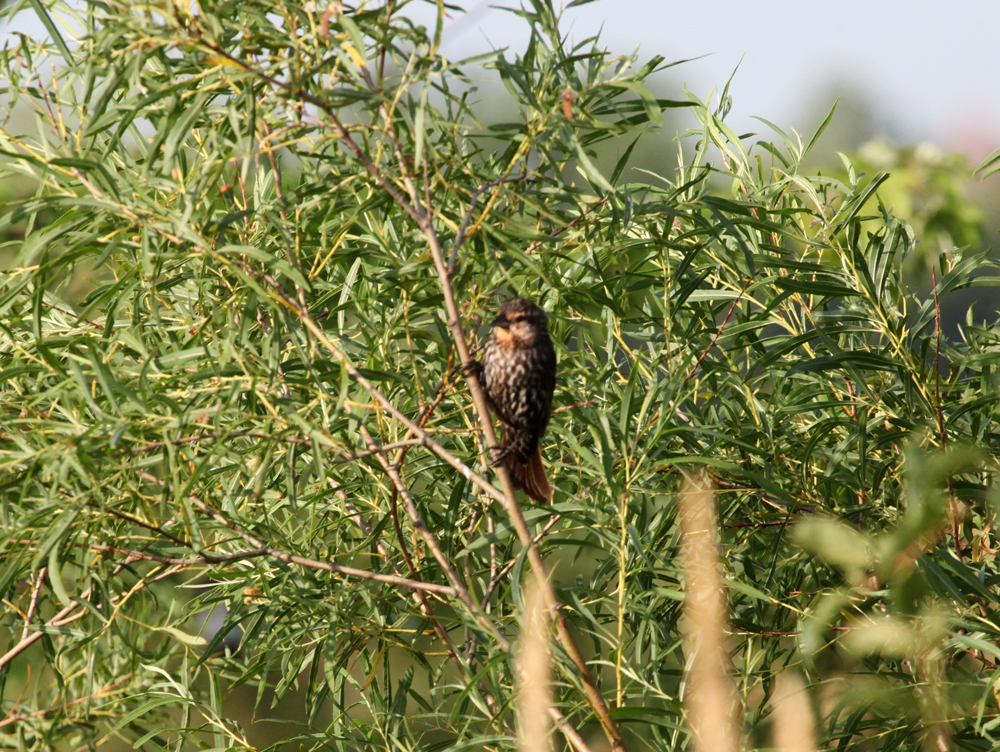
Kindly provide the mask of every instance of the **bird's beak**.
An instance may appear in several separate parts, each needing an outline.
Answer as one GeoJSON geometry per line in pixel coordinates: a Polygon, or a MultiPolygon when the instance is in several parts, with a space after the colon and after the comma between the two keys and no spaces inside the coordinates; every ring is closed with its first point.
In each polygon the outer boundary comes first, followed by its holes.
{"type": "Polygon", "coordinates": [[[511,323],[505,318],[498,317],[492,321],[490,325],[492,327],[500,327],[506,329],[508,329],[511,323]]]}

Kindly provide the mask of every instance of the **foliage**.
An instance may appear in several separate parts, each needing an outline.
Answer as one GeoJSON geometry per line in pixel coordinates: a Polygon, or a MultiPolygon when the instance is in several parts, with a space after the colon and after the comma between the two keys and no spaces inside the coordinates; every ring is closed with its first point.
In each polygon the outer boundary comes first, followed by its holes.
{"type": "Polygon", "coordinates": [[[984,211],[968,198],[971,171],[963,154],[946,154],[927,142],[911,147],[900,147],[880,137],[862,145],[844,169],[831,173],[843,181],[851,169],[860,174],[890,173],[891,177],[879,191],[883,203],[892,209],[893,215],[903,218],[912,226],[914,234],[920,241],[917,253],[908,254],[906,272],[914,286],[922,290],[929,288],[930,267],[934,265],[940,253],[958,246],[980,246],[984,211]]]}
{"type": "MultiPolygon", "coordinates": [[[[532,31],[528,47],[457,64],[438,53],[445,6],[433,31],[411,24],[399,3],[324,10],[300,3],[154,3],[53,6],[82,32],[71,49],[51,12],[35,1],[52,40],[22,39],[3,53],[9,117],[0,137],[4,174],[33,180],[33,194],[6,207],[0,230],[25,230],[0,287],[0,591],[4,595],[3,743],[11,748],[85,747],[116,738],[139,748],[232,747],[507,749],[516,745],[515,664],[523,576],[531,564],[508,516],[471,477],[486,455],[446,297],[452,286],[474,339],[501,299],[522,292],[547,309],[560,363],[554,415],[544,449],[556,493],[553,505],[526,510],[565,615],[630,750],[686,747],[676,493],[684,470],[705,467],[715,480],[730,594],[731,656],[749,746],[768,746],[774,677],[791,668],[807,677],[824,748],[914,750],[926,741],[989,749],[1000,717],[994,692],[998,590],[990,491],[996,463],[996,330],[966,326],[959,342],[940,339],[938,303],[955,289],[993,283],[984,253],[949,247],[934,260],[935,289],[919,297],[900,272],[917,239],[877,194],[885,175],[809,176],[798,167],[810,146],[777,131],[777,145],[729,131],[722,105],[654,99],[642,83],[663,61],[613,58],[593,39],[571,43],[548,0],[533,0],[519,12],[532,31]],[[652,177],[627,167],[634,141],[679,105],[697,116],[677,166],[645,165],[652,177]],[[302,702],[300,716],[267,743],[242,725],[225,697],[238,686],[254,686],[260,717],[285,696],[302,702]],[[512,96],[510,121],[485,127],[475,120],[470,70],[493,68],[512,96]],[[621,150],[610,175],[594,167],[598,143],[621,150]],[[226,625],[210,632],[198,615],[224,605],[226,625]],[[450,276],[437,266],[436,238],[454,266],[450,276]],[[21,108],[31,109],[34,133],[16,126],[21,108]]],[[[603,745],[598,710],[563,638],[552,640],[555,707],[586,738],[603,745]]]]}

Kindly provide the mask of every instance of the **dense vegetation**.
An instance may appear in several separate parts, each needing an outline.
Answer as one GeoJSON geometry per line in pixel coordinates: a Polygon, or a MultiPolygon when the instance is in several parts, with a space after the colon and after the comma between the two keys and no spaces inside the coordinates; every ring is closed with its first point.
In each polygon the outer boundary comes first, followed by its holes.
{"type": "Polygon", "coordinates": [[[71,44],[51,11],[34,1],[51,38],[13,43],[2,53],[8,117],[0,136],[3,176],[25,180],[31,193],[6,205],[0,223],[13,255],[0,282],[0,576],[3,605],[0,737],[10,749],[92,749],[116,740],[137,748],[508,749],[517,745],[516,660],[527,572],[562,606],[552,632],[554,743],[674,750],[688,746],[677,494],[684,476],[700,468],[714,481],[729,601],[728,653],[747,747],[770,747],[775,677],[792,671],[806,681],[824,749],[990,749],[1000,718],[995,689],[1000,594],[994,534],[998,334],[970,318],[957,339],[941,336],[940,307],[956,289],[995,282],[985,250],[947,247],[914,267],[915,233],[879,199],[886,174],[811,175],[799,166],[818,137],[735,135],[723,121],[730,101],[660,100],[643,83],[664,61],[611,57],[595,38],[570,43],[549,0],[532,0],[520,14],[532,30],[529,46],[459,63],[438,54],[440,31],[412,25],[399,2],[318,9],[312,3],[154,2],[55,8],[81,31],[71,44]],[[499,302],[520,293],[546,308],[560,363],[555,412],[543,450],[556,491],[552,506],[515,505],[507,481],[483,462],[494,435],[478,418],[483,396],[461,369],[499,302]],[[697,118],[679,150],[638,171],[628,162],[639,137],[657,127],[670,107],[697,118]],[[478,123],[470,72],[494,69],[513,98],[507,123],[478,123]],[[227,698],[252,686],[259,718],[294,701],[296,718],[263,732],[227,698]],[[203,626],[209,608],[225,609],[225,625],[203,626]]]}

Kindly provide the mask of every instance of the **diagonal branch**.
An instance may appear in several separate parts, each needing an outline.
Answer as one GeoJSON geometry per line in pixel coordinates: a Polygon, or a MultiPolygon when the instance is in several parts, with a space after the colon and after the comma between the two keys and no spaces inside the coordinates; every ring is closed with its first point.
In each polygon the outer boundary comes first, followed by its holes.
{"type": "MultiPolygon", "coordinates": [[[[462,582],[439,546],[435,535],[428,529],[399,473],[399,466],[389,463],[381,452],[376,452],[376,457],[386,472],[403,501],[413,525],[452,584],[454,595],[458,597],[482,627],[492,634],[494,638],[504,651],[509,651],[509,643],[496,625],[487,618],[462,582]]],[[[362,423],[359,428],[367,444],[374,450],[379,446],[362,423]]]]}
{"type": "MultiPolygon", "coordinates": [[[[224,556],[217,556],[198,551],[198,557],[206,563],[221,563],[225,561],[263,556],[271,557],[284,562],[309,568],[327,571],[347,577],[355,577],[439,594],[450,597],[457,595],[456,589],[441,585],[416,581],[394,575],[388,575],[310,559],[272,548],[241,528],[195,496],[189,495],[189,499],[205,513],[229,529],[249,543],[255,550],[224,556]]],[[[190,565],[192,559],[180,560],[190,565]]]]}
{"type": "MultiPolygon", "coordinates": [[[[573,227],[587,216],[608,202],[609,198],[604,197],[565,225],[550,233],[550,237],[554,238],[557,237],[565,231],[573,227]]],[[[530,254],[545,243],[547,241],[537,241],[530,244],[524,253],[530,254]]]]}
{"type": "Polygon", "coordinates": [[[448,271],[452,274],[459,249],[464,241],[466,232],[478,200],[482,193],[491,188],[507,183],[530,182],[534,180],[529,178],[526,173],[513,177],[506,177],[485,183],[480,186],[472,192],[468,208],[450,249],[448,256],[448,271]]]}
{"type": "Polygon", "coordinates": [[[30,623],[36,609],[41,589],[42,584],[48,572],[48,567],[46,566],[40,569],[38,573],[29,606],[25,616],[24,626],[20,640],[26,639],[30,634],[30,623]]]}
{"type": "MultiPolygon", "coordinates": [[[[537,545],[534,541],[515,496],[515,490],[505,466],[501,462],[496,469],[504,490],[500,501],[512,522],[521,544],[528,549],[528,558],[536,580],[542,589],[547,608],[553,613],[558,639],[578,669],[590,705],[601,724],[614,752],[625,750],[624,740],[597,685],[594,677],[573,638],[537,545]]],[[[475,369],[470,367],[473,363],[463,329],[450,278],[438,237],[429,218],[425,215],[419,223],[432,254],[448,315],[447,324],[451,330],[467,380],[487,446],[497,446],[497,440],[484,393],[475,369]]]]}
{"type": "Polygon", "coordinates": [[[712,340],[702,353],[690,370],[685,379],[685,383],[693,377],[699,366],[714,346],[728,322],[733,313],[757,275],[756,273],[748,279],[741,291],[730,307],[726,316],[716,332],[712,340]]]}
{"type": "MultiPolygon", "coordinates": [[[[108,456],[115,458],[128,454],[135,454],[148,452],[169,446],[182,446],[190,443],[240,438],[252,438],[305,446],[313,446],[313,440],[294,436],[277,436],[264,433],[249,431],[236,431],[232,432],[206,433],[169,440],[153,442],[146,445],[120,451],[108,456]]],[[[325,449],[343,458],[336,461],[332,464],[342,464],[352,462],[370,456],[373,451],[357,452],[349,452],[330,446],[324,445],[325,449]]],[[[381,446],[378,451],[391,451],[402,447],[416,445],[419,441],[410,440],[381,446]]]]}

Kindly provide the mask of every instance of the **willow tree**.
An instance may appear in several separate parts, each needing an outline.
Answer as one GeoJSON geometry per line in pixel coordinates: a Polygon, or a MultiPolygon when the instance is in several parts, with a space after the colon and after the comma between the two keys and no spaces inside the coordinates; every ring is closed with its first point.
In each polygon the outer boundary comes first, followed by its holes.
{"type": "Polygon", "coordinates": [[[530,31],[527,46],[457,63],[438,48],[449,8],[439,3],[434,30],[412,23],[402,2],[361,4],[186,2],[31,3],[48,33],[14,40],[2,54],[8,108],[1,132],[6,272],[0,281],[0,578],[4,615],[1,731],[6,747],[86,749],[117,739],[138,748],[512,749],[518,742],[519,643],[525,581],[539,583],[551,639],[532,643],[554,677],[543,709],[557,746],[679,750],[691,741],[683,710],[687,660],[679,635],[684,591],[675,500],[682,477],[701,467],[716,485],[728,597],[727,647],[746,744],[767,746],[776,676],[792,670],[809,685],[821,742],[844,749],[986,748],[994,734],[997,582],[990,490],[996,450],[996,331],[969,322],[955,343],[941,336],[939,302],[961,286],[991,283],[984,251],[950,248],[934,257],[927,295],[908,289],[900,270],[919,239],[877,196],[886,174],[828,178],[799,167],[816,137],[735,135],[724,122],[729,103],[658,99],[645,82],[664,60],[611,56],[596,39],[571,40],[549,0],[533,0],[518,12],[530,31]],[[500,300],[523,293],[547,310],[560,363],[554,413],[543,451],[556,494],[551,506],[528,505],[488,456],[496,438],[470,361],[500,300]],[[698,123],[668,155],[631,167],[632,148],[680,106],[698,123]],[[505,85],[506,122],[481,124],[475,82],[490,74],[505,85]],[[271,710],[295,722],[262,729],[271,710]]]}

